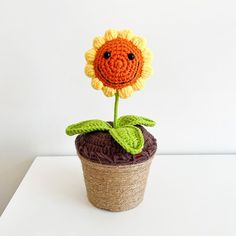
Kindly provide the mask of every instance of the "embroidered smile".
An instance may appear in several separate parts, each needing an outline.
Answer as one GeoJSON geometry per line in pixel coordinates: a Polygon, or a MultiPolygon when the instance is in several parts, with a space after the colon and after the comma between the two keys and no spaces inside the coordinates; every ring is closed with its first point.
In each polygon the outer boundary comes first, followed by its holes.
{"type": "Polygon", "coordinates": [[[134,75],[132,79],[125,81],[118,82],[114,82],[109,79],[107,79],[107,78],[100,69],[98,65],[97,68],[97,69],[104,80],[111,84],[117,85],[118,84],[125,84],[130,82],[134,80],[136,77],[139,67],[139,63],[138,61],[138,65],[134,75]]]}

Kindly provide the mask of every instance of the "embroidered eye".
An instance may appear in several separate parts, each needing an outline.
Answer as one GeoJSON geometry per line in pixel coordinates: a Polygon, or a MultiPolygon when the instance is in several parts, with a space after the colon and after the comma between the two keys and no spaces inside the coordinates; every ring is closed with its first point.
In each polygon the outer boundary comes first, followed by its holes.
{"type": "Polygon", "coordinates": [[[111,57],[111,53],[108,51],[106,51],[103,56],[106,60],[107,59],[111,57]]]}
{"type": "Polygon", "coordinates": [[[136,57],[135,56],[133,53],[129,53],[128,55],[128,59],[131,60],[132,60],[136,57]]]}

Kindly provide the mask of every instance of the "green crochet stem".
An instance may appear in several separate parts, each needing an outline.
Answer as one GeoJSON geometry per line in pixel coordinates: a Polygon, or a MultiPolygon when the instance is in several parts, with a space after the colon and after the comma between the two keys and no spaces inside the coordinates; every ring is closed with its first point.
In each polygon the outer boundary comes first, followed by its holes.
{"type": "Polygon", "coordinates": [[[119,97],[119,95],[118,90],[115,94],[115,98],[114,113],[114,118],[113,127],[116,128],[117,128],[118,109],[119,97]]]}

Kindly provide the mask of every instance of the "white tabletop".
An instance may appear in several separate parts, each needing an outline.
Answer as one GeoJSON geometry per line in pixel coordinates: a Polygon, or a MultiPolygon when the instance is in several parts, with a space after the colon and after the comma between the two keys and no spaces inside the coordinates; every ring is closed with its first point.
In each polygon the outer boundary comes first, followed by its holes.
{"type": "Polygon", "coordinates": [[[152,164],[148,181],[144,202],[136,208],[126,212],[114,213],[97,209],[87,201],[80,162],[77,157],[37,157],[0,219],[0,235],[34,236],[42,235],[57,236],[80,236],[95,235],[124,236],[128,235],[137,236],[141,235],[170,236],[236,236],[236,155],[220,156],[189,156],[168,155],[156,157],[152,164]]]}

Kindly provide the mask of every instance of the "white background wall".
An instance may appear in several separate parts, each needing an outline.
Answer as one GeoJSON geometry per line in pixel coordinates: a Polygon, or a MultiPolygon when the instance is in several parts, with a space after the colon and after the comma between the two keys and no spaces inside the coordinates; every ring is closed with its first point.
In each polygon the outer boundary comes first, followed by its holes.
{"type": "Polygon", "coordinates": [[[106,120],[112,119],[113,99],[108,99],[90,87],[90,81],[84,74],[84,52],[91,47],[93,37],[103,33],[105,29],[112,27],[120,29],[132,28],[136,34],[144,35],[153,51],[155,75],[146,83],[146,89],[136,93],[129,99],[120,101],[120,114],[133,114],[147,116],[157,121],[157,126],[149,130],[158,138],[159,153],[236,153],[236,113],[235,109],[236,95],[236,18],[234,1],[200,0],[155,0],[135,1],[121,0],[117,1],[105,0],[94,1],[62,0],[0,0],[0,172],[0,213],[5,207],[36,155],[68,155],[75,154],[74,139],[66,136],[63,131],[68,124],[86,119],[98,118],[106,120]]]}

